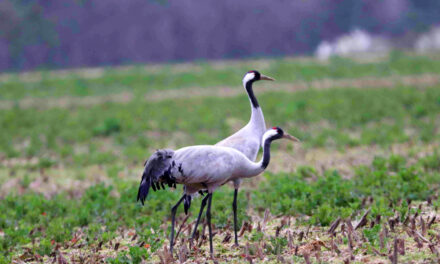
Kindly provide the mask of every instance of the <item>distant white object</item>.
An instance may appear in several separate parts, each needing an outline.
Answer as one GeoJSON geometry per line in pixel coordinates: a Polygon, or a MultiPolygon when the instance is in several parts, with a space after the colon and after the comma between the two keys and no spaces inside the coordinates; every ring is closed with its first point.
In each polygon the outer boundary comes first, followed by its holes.
{"type": "Polygon", "coordinates": [[[431,30],[421,35],[416,41],[414,47],[417,53],[425,53],[435,51],[439,51],[440,49],[440,26],[435,27],[431,28],[431,30]]]}
{"type": "Polygon", "coordinates": [[[331,57],[334,51],[333,52],[333,47],[331,43],[326,41],[322,41],[318,46],[316,50],[315,55],[318,59],[322,60],[326,60],[331,57]]]}
{"type": "Polygon", "coordinates": [[[317,48],[315,54],[317,58],[322,60],[326,60],[332,56],[344,56],[363,55],[373,53],[385,53],[390,50],[390,46],[388,41],[384,38],[377,36],[373,36],[367,32],[363,30],[359,29],[355,29],[349,33],[338,38],[332,43],[327,41],[323,41],[317,48]]]}
{"type": "Polygon", "coordinates": [[[335,53],[341,55],[348,55],[353,53],[364,52],[370,49],[372,42],[372,38],[367,32],[357,29],[348,34],[341,37],[336,41],[335,49],[335,53]]]}

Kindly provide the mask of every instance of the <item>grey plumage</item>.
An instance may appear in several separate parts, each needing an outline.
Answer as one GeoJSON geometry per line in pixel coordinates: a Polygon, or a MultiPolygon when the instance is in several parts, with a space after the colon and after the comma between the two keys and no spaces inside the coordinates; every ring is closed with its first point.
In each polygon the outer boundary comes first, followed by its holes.
{"type": "MultiPolygon", "coordinates": [[[[167,149],[159,150],[152,154],[145,165],[138,193],[138,198],[143,204],[148,195],[150,186],[155,190],[160,190],[160,184],[164,183],[168,185],[183,184],[185,194],[191,196],[202,190],[207,190],[211,192],[228,181],[240,175],[246,170],[247,174],[252,173],[258,168],[252,163],[241,153],[235,149],[217,146],[203,145],[187,147],[175,151],[167,149]]],[[[188,197],[184,202],[187,211],[189,208],[191,201],[188,197]]]]}
{"type": "Polygon", "coordinates": [[[171,178],[170,174],[170,170],[172,166],[172,158],[174,155],[174,151],[170,149],[162,149],[156,151],[145,163],[141,181],[138,192],[137,200],[143,204],[149,193],[150,185],[155,192],[157,188],[160,189],[159,182],[164,189],[163,183],[167,183],[170,188],[172,184],[175,184],[175,181],[171,178]]]}
{"type": "MultiPolygon", "coordinates": [[[[184,195],[172,209],[172,224],[170,240],[170,247],[171,253],[173,248],[175,213],[179,205],[183,200],[186,214],[190,206],[192,195],[203,190],[208,190],[207,211],[208,224],[210,235],[210,247],[211,253],[213,252],[212,241],[212,232],[210,224],[210,213],[212,194],[217,188],[231,180],[256,176],[265,170],[270,159],[270,143],[274,140],[282,138],[288,138],[293,140],[293,137],[285,133],[279,127],[274,127],[266,132],[263,137],[264,147],[262,160],[256,163],[249,160],[244,154],[233,148],[207,145],[192,146],[179,149],[175,151],[169,150],[159,150],[154,153],[145,164],[141,182],[138,193],[138,198],[143,204],[147,197],[150,187],[159,189],[159,183],[166,183],[171,185],[176,184],[184,184],[184,195]]],[[[200,219],[201,211],[197,222],[198,223],[200,219]]]]}
{"type": "Polygon", "coordinates": [[[160,159],[156,153],[152,155],[146,165],[139,190],[138,197],[143,203],[148,194],[149,186],[155,189],[159,182],[166,182],[170,185],[184,184],[184,194],[172,210],[172,224],[170,240],[170,246],[171,254],[173,247],[175,214],[178,206],[183,201],[186,215],[191,204],[192,195],[198,192],[202,194],[207,191],[207,196],[203,199],[191,240],[194,236],[206,203],[207,203],[207,215],[210,237],[210,246],[211,254],[213,253],[210,220],[210,212],[212,196],[214,190],[229,181],[233,181],[235,189],[233,206],[234,216],[234,222],[235,244],[238,245],[237,234],[237,194],[241,179],[258,175],[267,167],[270,158],[269,147],[271,141],[283,137],[296,141],[297,139],[287,134],[283,135],[283,131],[276,127],[266,132],[266,128],[263,113],[252,90],[252,82],[260,80],[274,80],[271,78],[263,75],[256,71],[250,71],[243,77],[243,84],[248,94],[251,105],[252,114],[248,124],[234,134],[213,146],[195,146],[179,149],[172,153],[170,160],[160,159]],[[260,147],[264,141],[268,140],[264,148],[263,158],[259,163],[254,163],[260,147]],[[154,166],[158,166],[157,171],[154,166]],[[149,167],[151,163],[153,167],[149,167]]]}
{"type": "MultiPolygon", "coordinates": [[[[262,172],[265,168],[264,163],[269,161],[270,156],[264,156],[260,162],[256,163],[251,161],[242,153],[235,149],[227,147],[207,145],[199,145],[181,148],[175,151],[168,149],[157,150],[148,160],[145,165],[138,193],[138,199],[143,203],[147,197],[150,187],[160,190],[160,184],[164,183],[170,186],[177,184],[184,184],[184,195],[191,196],[200,191],[206,190],[211,193],[220,186],[231,180],[233,181],[240,178],[246,178],[255,176],[262,172]]],[[[278,131],[273,128],[264,133],[263,140],[269,142],[271,136],[281,135],[283,137],[288,137],[282,130],[278,131]]],[[[191,200],[189,198],[184,201],[188,210],[191,200]]],[[[265,155],[269,155],[269,147],[265,151],[265,155]]]]}
{"type": "MultiPolygon", "coordinates": [[[[252,85],[255,81],[262,80],[275,80],[263,75],[256,71],[251,71],[246,73],[243,79],[243,85],[248,95],[251,107],[251,117],[247,125],[232,135],[216,144],[218,146],[230,147],[236,149],[245,155],[250,161],[255,161],[261,145],[262,137],[266,130],[266,127],[263,112],[253,91],[252,85]]],[[[238,227],[237,220],[237,198],[238,192],[242,179],[239,177],[233,181],[234,185],[234,198],[233,203],[234,225],[234,236],[235,244],[238,245],[238,238],[237,231],[238,227]]]]}

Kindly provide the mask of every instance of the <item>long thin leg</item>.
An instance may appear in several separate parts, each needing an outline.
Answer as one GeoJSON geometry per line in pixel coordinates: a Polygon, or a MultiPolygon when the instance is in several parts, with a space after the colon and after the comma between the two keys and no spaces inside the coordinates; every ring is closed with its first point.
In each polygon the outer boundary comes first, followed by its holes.
{"type": "Polygon", "coordinates": [[[202,200],[200,209],[196,223],[191,237],[190,240],[192,241],[194,239],[197,229],[198,226],[200,222],[201,217],[203,213],[204,208],[206,205],[208,198],[208,196],[205,196],[202,200]]]}
{"type": "Polygon", "coordinates": [[[211,207],[212,197],[212,193],[208,193],[208,202],[206,215],[208,224],[209,231],[210,249],[211,256],[213,259],[213,246],[212,235],[211,218],[211,207]]]}
{"type": "Polygon", "coordinates": [[[176,212],[178,207],[184,199],[186,195],[184,194],[177,203],[173,206],[171,210],[172,222],[171,230],[170,241],[170,250],[171,254],[173,253],[174,235],[175,218],[176,212]]]}
{"type": "Polygon", "coordinates": [[[237,229],[238,229],[237,222],[237,201],[238,189],[235,189],[234,192],[233,208],[234,220],[234,227],[235,241],[235,245],[238,246],[238,242],[237,229]]]}

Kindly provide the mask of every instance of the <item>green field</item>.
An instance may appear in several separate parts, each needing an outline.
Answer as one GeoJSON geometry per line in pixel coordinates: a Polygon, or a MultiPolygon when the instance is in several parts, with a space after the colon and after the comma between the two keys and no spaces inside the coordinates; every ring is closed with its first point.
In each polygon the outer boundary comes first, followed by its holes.
{"type": "MultiPolygon", "coordinates": [[[[225,186],[215,192],[213,198],[214,245],[217,261],[247,262],[342,263],[348,259],[353,263],[388,263],[396,250],[400,263],[435,263],[439,260],[440,244],[439,232],[440,144],[440,82],[435,78],[440,72],[438,55],[424,57],[394,52],[388,58],[367,62],[334,57],[328,64],[307,59],[280,59],[141,66],[4,75],[0,79],[0,263],[65,261],[72,263],[107,261],[113,263],[169,262],[168,244],[170,209],[181,194],[181,188],[151,193],[144,207],[135,202],[143,161],[157,148],[176,148],[197,144],[213,144],[245,125],[250,116],[249,103],[241,84],[242,75],[251,68],[278,79],[273,83],[255,83],[254,90],[264,111],[267,125],[282,127],[303,142],[296,146],[275,142],[272,162],[264,174],[245,182],[239,194],[239,222],[243,224],[239,248],[233,248],[232,229],[232,188],[225,186]],[[341,222],[333,232],[327,232],[337,221],[341,222]],[[355,230],[351,230],[361,219],[363,223],[355,230]],[[307,89],[293,89],[305,84],[307,89]]],[[[208,246],[206,234],[199,239],[195,248],[187,249],[187,240],[201,201],[196,197],[187,220],[180,208],[177,226],[183,228],[176,245],[175,258],[183,262],[205,261],[208,246]]]]}

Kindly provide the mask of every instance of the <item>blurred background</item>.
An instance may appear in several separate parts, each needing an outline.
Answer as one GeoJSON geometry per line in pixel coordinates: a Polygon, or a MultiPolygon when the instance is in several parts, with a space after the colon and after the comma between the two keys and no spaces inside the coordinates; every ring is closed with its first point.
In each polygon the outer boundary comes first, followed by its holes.
{"type": "MultiPolygon", "coordinates": [[[[135,201],[144,162],[157,148],[177,149],[188,145],[214,144],[246,125],[250,115],[249,99],[242,86],[243,75],[252,68],[274,78],[276,82],[256,82],[253,87],[269,126],[277,125],[301,139],[301,144],[273,143],[272,160],[266,172],[241,184],[239,195],[239,223],[248,223],[240,240],[241,247],[232,247],[232,189],[225,186],[216,191],[213,202],[216,252],[220,252],[219,262],[242,263],[250,252],[263,252],[266,262],[304,263],[302,256],[292,256],[299,248],[322,248],[314,242],[332,242],[332,249],[310,254],[311,262],[322,263],[389,263],[388,257],[398,238],[404,240],[405,256],[399,255],[399,263],[438,263],[440,248],[440,192],[440,0],[174,0],[0,0],[0,263],[44,262],[73,263],[159,263],[169,236],[169,210],[181,195],[181,189],[151,193],[144,207],[135,201]],[[330,233],[327,226],[340,221],[342,228],[349,219],[354,223],[365,223],[356,232],[353,249],[345,232],[330,233]],[[413,237],[399,220],[410,219],[413,236],[418,229],[425,238],[413,237]],[[333,250],[333,240],[341,252],[333,250]]],[[[182,231],[176,246],[182,263],[206,263],[207,240],[199,236],[199,249],[190,254],[181,238],[189,236],[201,199],[194,199],[188,219],[179,208],[178,221],[182,231]]],[[[245,261],[262,261],[260,257],[248,256],[245,261]]]]}
{"type": "Polygon", "coordinates": [[[315,54],[324,60],[334,54],[345,55],[362,52],[383,52],[393,48],[399,48],[424,52],[440,48],[440,30],[434,27],[440,22],[440,2],[436,0],[383,0],[379,1],[359,0],[300,0],[296,1],[230,0],[221,1],[207,0],[174,1],[160,0],[134,0],[130,1],[108,0],[62,0],[54,1],[32,0],[1,0],[0,5],[0,71],[18,71],[39,68],[64,68],[172,61],[190,61],[194,60],[315,54]]]}

